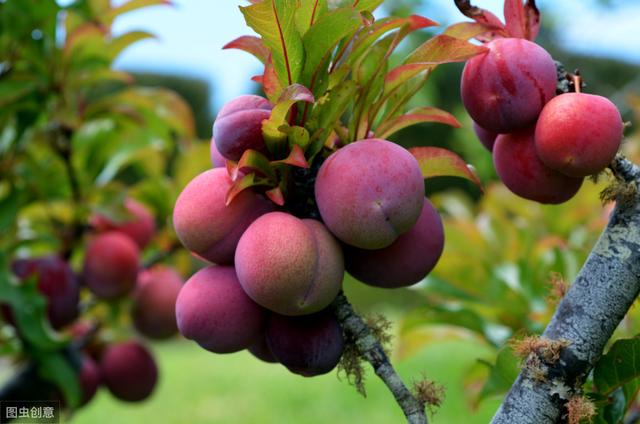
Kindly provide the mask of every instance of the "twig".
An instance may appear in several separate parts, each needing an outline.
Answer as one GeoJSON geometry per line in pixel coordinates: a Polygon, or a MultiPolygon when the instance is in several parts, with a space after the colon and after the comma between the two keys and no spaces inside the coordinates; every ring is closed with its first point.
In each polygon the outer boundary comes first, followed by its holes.
{"type": "MultiPolygon", "coordinates": [[[[632,200],[618,199],[615,209],[606,228],[600,237],[571,287],[559,305],[551,321],[542,335],[546,339],[559,341],[564,340],[570,344],[561,352],[560,360],[553,364],[546,364],[546,378],[536,380],[524,369],[520,374],[493,419],[493,424],[550,424],[558,422],[565,413],[565,403],[568,397],[577,392],[588,374],[602,354],[606,344],[640,292],[640,197],[637,191],[632,200]]],[[[616,178],[627,184],[638,186],[640,179],[640,168],[619,155],[610,166],[616,178]]]]}
{"type": "Polygon", "coordinates": [[[409,424],[427,424],[424,404],[417,399],[405,385],[391,364],[381,344],[372,334],[369,327],[355,311],[343,293],[340,293],[333,304],[336,315],[346,333],[353,337],[357,348],[364,359],[371,364],[376,374],[385,384],[391,392],[405,415],[409,424]]]}

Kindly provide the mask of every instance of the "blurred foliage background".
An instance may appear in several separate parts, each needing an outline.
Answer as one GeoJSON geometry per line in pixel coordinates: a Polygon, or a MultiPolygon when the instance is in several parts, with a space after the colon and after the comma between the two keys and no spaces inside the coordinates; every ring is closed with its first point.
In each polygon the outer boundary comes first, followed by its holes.
{"type": "MultiPolygon", "coordinates": [[[[57,21],[47,20],[56,2],[24,0],[11,16],[1,4],[0,81],[0,245],[31,254],[59,249],[56,230],[99,209],[117,215],[125,193],[141,200],[153,210],[162,231],[146,254],[152,256],[169,248],[175,240],[168,223],[175,195],[193,176],[210,167],[208,145],[214,113],[226,99],[217,99],[209,79],[147,65],[121,71],[104,71],[127,44],[110,48],[101,36],[82,33],[81,49],[55,49],[57,21]],[[47,138],[61,127],[73,130],[72,144],[86,196],[81,204],[70,203],[64,159],[47,138]],[[19,86],[5,85],[8,60],[21,65],[12,70],[27,74],[19,86]],[[33,235],[9,241],[10,227],[21,225],[12,233],[33,235]],[[94,75],[84,61],[92,62],[104,74],[94,75]],[[83,73],[69,76],[76,66],[83,73]]],[[[503,346],[510,337],[541,332],[559,300],[553,295],[574,278],[606,222],[612,205],[601,205],[598,195],[607,182],[586,182],[576,198],[560,206],[543,206],[517,198],[497,182],[490,155],[476,139],[460,101],[459,82],[462,65],[440,66],[414,102],[449,110],[464,124],[462,130],[426,123],[401,131],[393,139],[405,146],[442,146],[455,151],[473,165],[484,184],[484,194],[467,181],[444,178],[428,180],[427,193],[444,217],[446,236],[445,254],[427,280],[411,288],[389,291],[367,287],[348,278],[344,289],[357,308],[365,314],[384,313],[393,321],[393,358],[405,380],[426,376],[445,386],[447,398],[432,423],[487,423],[515,375],[517,362],[503,346]]],[[[214,423],[357,422],[380,423],[401,422],[402,415],[382,385],[369,372],[367,400],[333,374],[310,380],[289,374],[284,368],[259,362],[247,354],[211,355],[189,342],[179,339],[153,345],[161,371],[160,389],[143,406],[122,404],[102,390],[95,401],[72,417],[76,423],[159,421],[165,423],[214,423]]],[[[640,114],[639,64],[580,54],[558,47],[557,38],[564,28],[557,26],[554,4],[546,3],[543,12],[544,27],[539,42],[570,69],[579,68],[590,91],[613,99],[631,124],[624,147],[630,157],[640,161],[638,122],[640,114]]],[[[386,11],[400,15],[419,13],[429,17],[429,8],[435,1],[397,0],[387,2],[386,11]]],[[[186,278],[200,266],[184,249],[168,258],[186,278]]],[[[636,334],[640,317],[635,308],[619,330],[620,337],[636,334]]],[[[404,47],[408,51],[431,34],[412,35],[404,47]]],[[[0,371],[0,380],[10,376],[13,365],[5,363],[0,371]]],[[[610,9],[622,7],[623,1],[601,1],[610,9]]],[[[219,31],[214,26],[201,28],[202,33],[219,31]]],[[[128,41],[146,37],[142,32],[128,41]]]]}

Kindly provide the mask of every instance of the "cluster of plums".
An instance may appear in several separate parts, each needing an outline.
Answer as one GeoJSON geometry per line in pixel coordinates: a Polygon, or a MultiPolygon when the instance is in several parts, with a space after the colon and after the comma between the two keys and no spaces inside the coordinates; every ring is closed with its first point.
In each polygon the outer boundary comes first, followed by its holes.
{"type": "Polygon", "coordinates": [[[306,201],[317,206],[319,219],[293,215],[294,205],[277,206],[255,189],[245,189],[226,206],[225,197],[234,182],[229,171],[248,148],[259,151],[271,160],[278,159],[269,152],[262,134],[262,122],[269,118],[272,105],[262,97],[247,94],[230,102],[222,108],[214,124],[211,151],[212,168],[196,176],[184,189],[176,201],[173,217],[176,232],[183,245],[197,256],[212,263],[192,276],[183,287],[175,304],[179,332],[207,350],[218,353],[229,353],[246,349],[262,360],[281,363],[294,373],[310,376],[326,373],[335,367],[341,356],[344,343],[342,330],[330,307],[341,288],[345,270],[361,281],[372,286],[390,288],[409,286],[422,280],[433,268],[441,255],[444,243],[442,222],[434,207],[424,196],[424,181],[417,161],[407,150],[389,141],[371,138],[347,144],[326,157],[313,179],[306,201]]]}
{"type": "MultiPolygon", "coordinates": [[[[99,299],[110,301],[130,299],[132,323],[136,330],[145,337],[156,339],[165,339],[177,333],[175,310],[176,299],[182,286],[182,278],[175,270],[167,266],[157,265],[147,269],[141,269],[140,251],[146,247],[155,234],[155,223],[153,215],[144,205],[132,199],[127,199],[124,205],[130,216],[123,222],[115,222],[102,215],[91,216],[90,224],[94,230],[85,252],[83,269],[81,275],[76,275],[68,262],[57,256],[22,259],[15,260],[12,265],[13,272],[22,282],[33,277],[39,291],[47,300],[47,314],[50,324],[54,329],[67,331],[74,339],[86,336],[88,326],[82,321],[78,321],[81,287],[85,287],[99,299]]],[[[157,368],[151,352],[139,341],[132,340],[107,344],[91,342],[84,350],[79,376],[83,394],[82,403],[86,403],[92,398],[100,384],[106,386],[115,397],[127,401],[139,401],[148,397],[154,389],[157,378],[157,368]]],[[[13,313],[7,305],[2,305],[3,316],[8,323],[15,324],[13,313]]]]}
{"type": "Polygon", "coordinates": [[[620,113],[612,102],[603,97],[578,92],[556,95],[557,77],[555,62],[543,48],[530,41],[514,38],[499,38],[486,44],[488,51],[469,60],[464,68],[461,84],[461,94],[464,105],[473,120],[476,133],[483,145],[492,152],[495,169],[503,182],[512,192],[524,198],[543,203],[557,204],[567,201],[579,190],[584,177],[598,173],[610,164],[619,148],[623,134],[623,125],[620,113]]]}

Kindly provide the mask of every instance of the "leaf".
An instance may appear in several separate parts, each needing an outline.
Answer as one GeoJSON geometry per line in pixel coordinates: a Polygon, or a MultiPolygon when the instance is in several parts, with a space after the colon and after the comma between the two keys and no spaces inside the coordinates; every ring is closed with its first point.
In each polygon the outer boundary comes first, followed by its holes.
{"type": "Polygon", "coordinates": [[[503,347],[498,353],[495,364],[491,365],[483,361],[481,361],[490,367],[490,371],[489,376],[479,395],[479,401],[491,396],[504,394],[508,391],[517,377],[520,370],[518,357],[517,359],[509,347],[503,347]]]}
{"type": "Polygon", "coordinates": [[[276,177],[275,172],[270,163],[268,158],[259,152],[248,148],[242,155],[231,175],[231,179],[235,181],[238,176],[238,172],[246,174],[252,172],[258,172],[270,179],[275,181],[276,177]]]}
{"type": "Polygon", "coordinates": [[[258,186],[268,186],[272,185],[267,179],[261,178],[256,177],[255,173],[251,173],[246,175],[245,175],[240,179],[233,182],[226,195],[225,202],[227,206],[232,202],[234,198],[240,194],[243,191],[251,187],[258,186]]]}
{"type": "Polygon", "coordinates": [[[21,80],[17,79],[8,79],[0,82],[0,107],[5,107],[15,102],[17,102],[22,98],[28,95],[37,89],[38,84],[34,81],[26,80],[21,80]]]}
{"type": "Polygon", "coordinates": [[[247,35],[239,37],[223,46],[223,49],[238,49],[250,53],[263,63],[266,64],[270,54],[269,49],[265,45],[261,38],[247,35]]]}
{"type": "Polygon", "coordinates": [[[475,45],[463,40],[446,35],[438,35],[428,40],[411,53],[404,61],[405,64],[416,63],[427,63],[438,64],[465,61],[470,58],[488,51],[486,47],[475,45]]]}
{"type": "Polygon", "coordinates": [[[511,37],[518,38],[523,38],[532,41],[537,37],[540,27],[540,14],[535,4],[535,0],[526,2],[526,7],[521,0],[505,0],[504,6],[505,26],[507,31],[511,37]]]}
{"type": "Polygon", "coordinates": [[[295,15],[297,0],[266,0],[259,3],[240,8],[245,18],[246,23],[257,33],[261,35],[265,44],[271,52],[275,71],[282,86],[288,86],[298,81],[302,66],[304,53],[301,37],[295,26],[295,15]]]}
{"type": "Polygon", "coordinates": [[[456,5],[463,14],[477,22],[488,26],[494,28],[502,34],[500,35],[507,35],[504,25],[495,15],[487,10],[471,5],[469,1],[460,2],[456,1],[456,5]]]}
{"type": "Polygon", "coordinates": [[[306,55],[304,67],[302,73],[302,81],[313,91],[320,73],[322,64],[327,62],[327,60],[340,40],[357,30],[361,24],[360,14],[354,9],[350,8],[342,8],[334,11],[324,16],[318,20],[316,24],[312,26],[303,38],[303,42],[306,55]]]}
{"type": "Polygon", "coordinates": [[[150,6],[159,5],[172,5],[173,3],[169,0],[130,0],[118,7],[113,8],[105,15],[100,17],[100,20],[109,24],[112,23],[115,18],[123,14],[142,8],[150,6]]]}
{"type": "Polygon", "coordinates": [[[273,61],[270,55],[265,65],[265,69],[262,78],[261,82],[263,86],[263,90],[268,98],[272,103],[276,103],[281,94],[283,90],[283,87],[279,80],[274,68],[273,61]]]}
{"type": "Polygon", "coordinates": [[[276,204],[280,206],[283,206],[285,202],[283,194],[281,189],[279,186],[265,192],[266,196],[272,201],[276,204]]]}
{"type": "Polygon", "coordinates": [[[443,33],[445,35],[464,40],[469,40],[477,37],[488,32],[492,32],[493,28],[484,24],[476,22],[460,22],[447,27],[443,33]]]}
{"type": "Polygon", "coordinates": [[[113,39],[109,44],[107,50],[110,59],[114,59],[125,49],[131,45],[139,41],[146,39],[155,39],[156,37],[152,34],[147,32],[141,31],[131,31],[113,39]]]}
{"type": "Polygon", "coordinates": [[[301,2],[299,7],[296,11],[295,20],[297,30],[303,37],[311,27],[323,16],[327,13],[328,9],[327,0],[307,0],[301,2]]]}
{"type": "Polygon", "coordinates": [[[382,5],[383,0],[329,0],[329,9],[335,9],[341,7],[346,7],[348,6],[356,8],[359,11],[364,11],[373,12],[381,3],[382,5]]]}
{"type": "Polygon", "coordinates": [[[472,182],[482,190],[482,184],[478,178],[460,156],[446,149],[435,147],[414,147],[409,149],[412,154],[418,161],[424,178],[428,178],[442,176],[451,176],[464,178],[472,182]]]}
{"type": "Polygon", "coordinates": [[[265,137],[265,141],[269,149],[273,154],[277,154],[280,150],[280,146],[286,138],[286,133],[279,130],[280,127],[287,124],[287,116],[291,108],[296,102],[301,101],[312,103],[314,102],[313,94],[305,87],[299,84],[293,84],[284,90],[271,112],[270,118],[264,121],[262,125],[262,130],[265,137]]]}
{"type": "Polygon", "coordinates": [[[62,351],[40,355],[38,355],[37,360],[39,367],[39,372],[43,378],[55,384],[63,392],[65,400],[72,409],[79,406],[82,396],[82,391],[78,375],[78,371],[62,351]]]}
{"type": "Polygon", "coordinates": [[[428,63],[410,63],[412,64],[400,65],[388,72],[385,78],[384,94],[387,95],[415,76],[420,74],[423,72],[432,70],[436,65],[428,63]]]}
{"type": "Polygon", "coordinates": [[[594,381],[599,393],[607,395],[611,393],[618,388],[640,377],[640,337],[633,337],[635,338],[617,340],[608,351],[597,363],[594,370],[594,381]]]}
{"type": "Polygon", "coordinates": [[[296,144],[294,144],[289,154],[286,159],[272,162],[275,163],[279,163],[286,164],[302,168],[309,168],[309,165],[305,157],[304,152],[300,146],[296,144]]]}
{"type": "Polygon", "coordinates": [[[383,123],[376,130],[376,134],[378,138],[386,139],[391,135],[402,129],[419,123],[432,122],[442,123],[459,129],[461,126],[457,119],[449,113],[434,107],[421,107],[413,109],[406,114],[397,117],[383,123]]]}

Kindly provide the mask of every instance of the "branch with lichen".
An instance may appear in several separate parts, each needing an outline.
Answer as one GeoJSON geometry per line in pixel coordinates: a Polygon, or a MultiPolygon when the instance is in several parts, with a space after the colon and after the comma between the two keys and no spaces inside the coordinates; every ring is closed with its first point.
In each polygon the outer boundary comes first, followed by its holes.
{"type": "Polygon", "coordinates": [[[414,383],[414,393],[406,386],[390,362],[383,346],[387,338],[384,334],[386,324],[377,319],[369,325],[356,313],[344,294],[340,293],[333,303],[335,313],[344,331],[347,341],[347,349],[343,358],[343,369],[347,374],[352,376],[351,381],[361,393],[364,393],[362,373],[359,357],[371,364],[376,374],[385,384],[391,392],[406,417],[408,424],[427,424],[425,408],[438,405],[442,396],[441,389],[431,382],[425,380],[414,383]]]}
{"type": "Polygon", "coordinates": [[[527,342],[529,350],[520,373],[493,419],[492,424],[552,424],[568,418],[572,411],[579,410],[580,388],[602,353],[613,333],[630,308],[640,292],[640,196],[638,189],[640,182],[640,168],[620,155],[609,165],[616,181],[606,193],[606,197],[616,199],[616,205],[608,224],[570,288],[559,304],[552,319],[539,340],[527,342]],[[546,355],[544,347],[560,345],[559,355],[546,355]]]}

